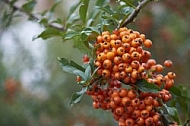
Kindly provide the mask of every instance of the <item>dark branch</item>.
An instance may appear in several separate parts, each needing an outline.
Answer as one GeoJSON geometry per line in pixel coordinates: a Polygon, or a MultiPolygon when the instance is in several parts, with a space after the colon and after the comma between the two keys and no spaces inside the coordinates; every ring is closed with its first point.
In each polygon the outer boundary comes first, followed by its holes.
{"type": "Polygon", "coordinates": [[[148,4],[150,2],[154,0],[143,0],[143,1],[139,3],[140,4],[136,7],[137,8],[133,10],[133,11],[124,22],[120,24],[120,27],[123,27],[132,22],[134,22],[135,16],[136,18],[142,8],[148,4]]]}
{"type": "MultiPolygon", "coordinates": [[[[35,15],[24,10],[23,9],[16,6],[12,4],[11,3],[9,0],[2,0],[2,2],[3,2],[10,6],[13,10],[21,12],[28,16],[29,18],[35,21],[39,21],[41,19],[35,15]]],[[[60,27],[56,26],[55,25],[50,23],[51,24],[49,24],[46,26],[54,28],[60,31],[64,31],[65,30],[64,27],[60,27]]]]}

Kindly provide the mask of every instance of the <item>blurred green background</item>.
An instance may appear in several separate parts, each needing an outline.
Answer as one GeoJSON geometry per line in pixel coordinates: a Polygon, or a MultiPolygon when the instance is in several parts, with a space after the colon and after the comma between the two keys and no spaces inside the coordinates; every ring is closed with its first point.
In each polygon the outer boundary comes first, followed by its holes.
{"type": "MultiPolygon", "coordinates": [[[[82,64],[82,53],[72,47],[72,41],[62,42],[60,38],[53,38],[46,40],[39,39],[32,41],[33,36],[38,35],[43,29],[41,26],[34,22],[28,21],[25,16],[19,17],[15,17],[15,19],[10,26],[4,29],[4,24],[2,18],[3,12],[9,8],[4,3],[0,1],[0,29],[0,109],[0,126],[90,126],[116,126],[117,124],[112,118],[111,113],[101,110],[94,110],[92,107],[92,101],[90,97],[84,95],[82,102],[72,107],[69,106],[69,101],[72,94],[73,93],[80,90],[80,87],[75,84],[75,76],[63,72],[56,57],[64,57],[68,59],[82,64]]],[[[178,76],[175,80],[175,85],[182,84],[188,88],[190,88],[190,36],[190,0],[184,0],[176,1],[172,0],[159,1],[152,3],[143,9],[138,16],[135,23],[130,24],[129,27],[139,31],[139,32],[144,34],[153,41],[153,46],[150,50],[152,54],[152,58],[157,59],[157,62],[162,64],[166,59],[171,59],[174,65],[170,70],[175,72],[178,76]]],[[[66,20],[69,8],[77,1],[68,1],[64,0],[57,8],[54,14],[55,17],[60,17],[64,20],[66,20]]],[[[52,6],[53,1],[42,0],[37,3],[34,12],[41,12],[52,6]]]]}

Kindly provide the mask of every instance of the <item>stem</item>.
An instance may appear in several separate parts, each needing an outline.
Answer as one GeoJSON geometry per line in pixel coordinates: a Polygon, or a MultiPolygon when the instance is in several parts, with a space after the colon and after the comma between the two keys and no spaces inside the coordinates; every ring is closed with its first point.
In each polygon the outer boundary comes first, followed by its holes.
{"type": "Polygon", "coordinates": [[[137,9],[134,9],[132,13],[131,13],[125,21],[125,18],[123,22],[122,20],[122,22],[119,26],[119,27],[123,27],[130,23],[134,21],[135,17],[137,17],[137,16],[141,9],[145,6],[150,2],[154,0],[143,0],[143,1],[139,3],[139,5],[135,8],[137,9]]]}
{"type": "MultiPolygon", "coordinates": [[[[33,14],[22,9],[23,8],[18,7],[13,4],[11,4],[11,1],[7,0],[2,0],[2,2],[3,2],[11,7],[13,10],[18,11],[23,13],[29,17],[33,20],[37,22],[40,18],[39,18],[33,14]]],[[[50,23],[46,25],[49,27],[51,27],[56,29],[60,31],[64,31],[65,30],[64,27],[59,27],[54,25],[50,23]]]]}

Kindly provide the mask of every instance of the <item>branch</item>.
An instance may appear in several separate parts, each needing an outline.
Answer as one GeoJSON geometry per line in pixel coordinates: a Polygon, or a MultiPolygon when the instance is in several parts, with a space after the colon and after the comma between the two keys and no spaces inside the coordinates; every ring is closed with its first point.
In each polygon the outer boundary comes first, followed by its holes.
{"type": "Polygon", "coordinates": [[[135,16],[136,18],[141,9],[149,3],[150,2],[155,0],[143,0],[143,1],[139,3],[139,5],[135,8],[137,9],[134,9],[132,13],[129,15],[127,19],[122,22],[124,23],[121,23],[119,27],[123,27],[130,23],[130,22],[134,22],[135,16]]]}
{"type": "MultiPolygon", "coordinates": [[[[2,0],[2,2],[3,2],[11,7],[14,11],[18,11],[22,13],[23,13],[29,17],[33,20],[37,22],[37,21],[41,19],[39,18],[33,14],[28,12],[23,9],[16,6],[12,4],[11,3],[9,0],[2,0]]],[[[46,25],[49,27],[51,27],[56,29],[60,31],[64,31],[65,30],[64,27],[59,27],[54,25],[50,23],[46,25]]]]}

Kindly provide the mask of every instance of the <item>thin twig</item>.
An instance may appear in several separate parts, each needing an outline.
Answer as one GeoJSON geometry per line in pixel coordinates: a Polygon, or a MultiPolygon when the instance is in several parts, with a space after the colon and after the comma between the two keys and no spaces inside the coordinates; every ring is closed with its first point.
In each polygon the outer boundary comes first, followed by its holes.
{"type": "MultiPolygon", "coordinates": [[[[38,21],[41,19],[39,18],[33,14],[24,10],[23,9],[12,4],[11,3],[9,0],[2,0],[2,2],[3,2],[11,7],[13,10],[18,11],[23,13],[29,17],[31,17],[29,18],[37,22],[38,21]]],[[[64,27],[59,27],[54,25],[50,23],[51,24],[47,24],[48,27],[51,27],[56,29],[60,31],[64,31],[65,30],[64,27]]]]}
{"type": "Polygon", "coordinates": [[[134,21],[135,17],[137,17],[137,16],[141,9],[149,3],[150,2],[154,0],[143,0],[143,1],[139,3],[140,4],[136,7],[137,8],[133,10],[133,11],[126,20],[122,23],[121,23],[119,27],[123,27],[130,23],[134,21]]]}

